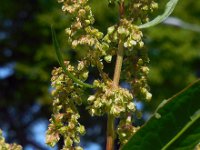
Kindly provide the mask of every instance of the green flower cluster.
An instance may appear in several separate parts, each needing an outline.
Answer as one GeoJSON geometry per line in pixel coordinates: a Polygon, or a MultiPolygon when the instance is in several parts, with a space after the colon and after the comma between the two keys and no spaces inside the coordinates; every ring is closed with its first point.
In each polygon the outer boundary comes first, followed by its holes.
{"type": "Polygon", "coordinates": [[[139,48],[136,47],[133,52],[127,52],[124,61],[124,66],[127,66],[122,69],[122,78],[126,81],[131,85],[131,93],[133,93],[136,100],[143,100],[150,101],[152,97],[152,95],[149,91],[149,87],[147,81],[147,76],[149,72],[149,69],[147,65],[149,62],[148,54],[146,49],[144,47],[143,49],[139,48]]]}
{"type": "Polygon", "coordinates": [[[121,87],[113,88],[112,83],[113,82],[107,81],[107,83],[103,83],[97,80],[95,80],[94,83],[94,85],[98,86],[98,88],[94,95],[89,96],[88,101],[89,106],[88,107],[91,116],[101,116],[104,114],[109,114],[117,118],[119,118],[128,112],[128,113],[132,113],[136,110],[135,105],[133,102],[133,97],[131,93],[127,90],[121,87]]]}
{"type": "Polygon", "coordinates": [[[158,8],[158,4],[155,1],[151,0],[133,0],[135,1],[127,0],[127,1],[125,0],[125,5],[126,17],[130,20],[131,20],[135,23],[137,23],[139,21],[142,23],[148,22],[149,20],[149,14],[158,8]]]}
{"type": "Polygon", "coordinates": [[[5,140],[2,135],[2,131],[0,129],[0,149],[3,150],[22,150],[22,147],[21,146],[14,143],[15,144],[7,144],[5,141],[5,140]]]}
{"type": "Polygon", "coordinates": [[[97,90],[94,95],[90,95],[87,101],[88,101],[89,106],[86,108],[88,109],[91,116],[101,116],[105,114],[108,114],[120,119],[120,122],[117,127],[117,132],[119,140],[120,140],[121,146],[127,142],[128,140],[139,128],[132,125],[132,114],[135,113],[136,109],[135,105],[133,101],[133,95],[126,89],[119,87],[113,87],[112,82],[111,80],[107,80],[106,84],[104,81],[104,83],[98,80],[94,80],[94,84],[97,88],[98,86],[97,90]]]}
{"type": "MultiPolygon", "coordinates": [[[[50,124],[46,135],[46,143],[52,147],[60,140],[60,136],[64,136],[64,145],[63,150],[66,150],[71,149],[75,146],[73,145],[76,144],[75,149],[79,150],[81,147],[77,145],[80,141],[80,135],[82,135],[86,132],[84,126],[79,123],[78,120],[80,116],[76,108],[76,105],[80,105],[82,104],[81,93],[83,93],[83,89],[82,89],[72,82],[74,81],[64,74],[62,69],[60,68],[55,68],[52,72],[52,80],[51,78],[52,83],[53,91],[52,89],[53,103],[53,114],[50,120],[50,124]]],[[[68,70],[69,71],[74,75],[79,78],[83,80],[83,81],[87,79],[88,73],[86,70],[86,66],[83,61],[81,61],[76,68],[70,65],[69,62],[65,62],[65,64],[68,70]]]]}
{"type": "Polygon", "coordinates": [[[70,27],[65,30],[66,33],[68,37],[68,41],[72,48],[81,51],[86,50],[86,54],[87,54],[84,59],[84,60],[88,60],[91,64],[93,66],[97,66],[97,68],[101,70],[103,69],[103,65],[101,61],[100,57],[106,55],[106,51],[109,47],[107,43],[103,42],[102,43],[103,33],[99,31],[99,30],[92,26],[93,25],[95,20],[94,19],[91,9],[91,7],[87,4],[88,0],[79,0],[81,1],[73,0],[63,0],[58,2],[63,2],[63,11],[64,11],[73,16],[75,16],[72,23],[70,27]]]}
{"type": "Polygon", "coordinates": [[[144,43],[142,41],[142,32],[136,27],[138,26],[132,25],[134,24],[130,21],[126,19],[122,19],[120,20],[120,24],[119,26],[117,25],[109,27],[107,33],[104,38],[103,40],[110,44],[111,44],[116,47],[117,47],[118,44],[120,39],[123,40],[124,46],[127,50],[132,51],[136,46],[143,47],[144,43]]]}
{"type": "MultiPolygon", "coordinates": [[[[149,14],[151,13],[158,8],[158,4],[155,1],[151,0],[124,0],[124,9],[125,17],[129,20],[134,22],[135,24],[139,22],[144,23],[149,21],[149,14]]],[[[120,0],[108,0],[109,4],[109,6],[113,7],[117,5],[116,4],[120,2],[120,0]]]]}

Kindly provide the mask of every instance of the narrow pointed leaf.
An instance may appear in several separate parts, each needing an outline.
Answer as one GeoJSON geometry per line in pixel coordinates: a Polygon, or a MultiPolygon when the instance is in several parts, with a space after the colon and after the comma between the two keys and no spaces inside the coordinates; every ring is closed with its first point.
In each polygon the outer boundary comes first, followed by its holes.
{"type": "Polygon", "coordinates": [[[59,63],[66,75],[70,78],[75,82],[81,86],[88,88],[94,88],[94,86],[89,84],[85,83],[78,79],[72,74],[67,70],[64,64],[64,62],[61,52],[59,44],[57,40],[56,34],[52,26],[51,25],[52,37],[53,43],[57,57],[59,63]]]}
{"type": "Polygon", "coordinates": [[[156,18],[151,21],[146,23],[139,26],[138,28],[142,29],[143,28],[148,28],[156,25],[162,22],[166,19],[167,19],[167,18],[173,11],[175,7],[178,2],[178,0],[170,0],[166,5],[165,10],[163,14],[156,17],[156,18]]]}
{"type": "Polygon", "coordinates": [[[169,99],[160,104],[154,115],[151,118],[129,141],[121,150],[145,150],[149,149],[156,150],[193,150],[196,145],[200,142],[200,79],[194,83],[169,99]]]}

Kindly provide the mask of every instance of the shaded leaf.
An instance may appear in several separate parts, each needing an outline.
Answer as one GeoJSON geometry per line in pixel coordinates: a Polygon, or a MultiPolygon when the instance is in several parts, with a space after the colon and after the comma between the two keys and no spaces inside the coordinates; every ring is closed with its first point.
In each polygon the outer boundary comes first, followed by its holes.
{"type": "Polygon", "coordinates": [[[169,99],[164,101],[159,106],[155,113],[147,123],[135,134],[123,148],[123,150],[144,150],[148,149],[159,150],[171,149],[186,150],[193,149],[200,141],[200,79],[194,83],[169,99]]]}

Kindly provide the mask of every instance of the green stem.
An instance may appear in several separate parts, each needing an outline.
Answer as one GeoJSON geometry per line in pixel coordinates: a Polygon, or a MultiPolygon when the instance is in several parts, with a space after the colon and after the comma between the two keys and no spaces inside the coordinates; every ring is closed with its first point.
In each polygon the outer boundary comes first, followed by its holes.
{"type": "Polygon", "coordinates": [[[81,86],[88,88],[94,88],[96,87],[90,84],[85,83],[80,80],[77,78],[67,70],[65,64],[64,66],[64,61],[60,51],[60,46],[59,46],[55,32],[52,26],[51,25],[52,37],[52,38],[54,46],[58,60],[58,61],[64,72],[67,76],[73,80],[73,81],[81,86]]]}

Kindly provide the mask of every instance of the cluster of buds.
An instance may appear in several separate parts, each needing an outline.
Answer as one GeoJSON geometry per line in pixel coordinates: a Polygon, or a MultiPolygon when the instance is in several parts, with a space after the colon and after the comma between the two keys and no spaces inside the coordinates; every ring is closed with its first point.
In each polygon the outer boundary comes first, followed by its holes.
{"type": "Polygon", "coordinates": [[[101,62],[101,58],[99,57],[106,56],[106,51],[108,50],[109,46],[106,42],[102,42],[103,34],[104,33],[99,31],[99,30],[92,26],[93,25],[95,20],[94,19],[91,9],[91,7],[87,4],[88,0],[79,0],[81,1],[75,0],[60,0],[58,1],[63,3],[63,11],[64,11],[75,16],[76,17],[72,17],[75,18],[73,22],[70,27],[65,30],[66,34],[67,34],[69,43],[73,49],[84,51],[88,55],[84,56],[86,61],[87,59],[92,66],[97,66],[98,69],[101,70],[103,69],[103,65],[101,62]]]}
{"type": "Polygon", "coordinates": [[[158,8],[158,4],[155,1],[151,0],[135,0],[133,1],[127,1],[125,5],[128,8],[124,9],[126,10],[126,14],[127,18],[130,18],[128,19],[135,21],[133,22],[137,23],[137,21],[141,21],[142,23],[147,22],[149,21],[149,17],[148,14],[152,12],[158,8]]]}
{"type": "Polygon", "coordinates": [[[82,7],[81,6],[86,4],[88,0],[83,0],[79,1],[75,0],[58,0],[58,3],[63,3],[62,10],[65,11],[66,11],[71,14],[78,12],[76,11],[78,10],[82,7]]]}
{"type": "Polygon", "coordinates": [[[137,63],[136,66],[137,73],[134,79],[133,81],[132,79],[132,85],[133,89],[137,94],[138,99],[143,99],[149,101],[151,100],[152,96],[153,95],[149,92],[149,88],[147,82],[147,74],[149,73],[149,69],[145,64],[143,59],[141,58],[139,58],[137,63]]]}
{"type": "MultiPolygon", "coordinates": [[[[72,149],[72,148],[75,142],[77,145],[80,141],[80,135],[86,134],[85,133],[85,129],[83,125],[82,125],[77,121],[79,118],[80,117],[78,113],[71,108],[66,108],[65,112],[61,113],[53,114],[51,119],[50,120],[51,123],[48,128],[46,139],[46,143],[52,147],[60,140],[60,136],[63,136],[64,140],[64,144],[63,149],[72,149]]],[[[79,145],[75,146],[75,149],[80,150],[82,149],[79,145]]]]}
{"type": "MultiPolygon", "coordinates": [[[[158,5],[155,1],[151,0],[134,0],[130,1],[132,0],[128,1],[125,1],[124,4],[125,15],[128,20],[132,20],[135,24],[139,21],[142,23],[148,22],[149,21],[149,17],[148,15],[158,8],[158,5]]],[[[108,0],[109,4],[109,6],[114,7],[116,3],[117,3],[121,0],[108,0]]]]}
{"type": "MultiPolygon", "coordinates": [[[[76,108],[76,105],[80,105],[82,104],[81,93],[83,93],[83,90],[78,86],[73,83],[72,79],[71,79],[63,73],[63,72],[62,68],[55,68],[52,72],[52,80],[51,78],[52,83],[53,91],[52,89],[53,103],[53,114],[50,120],[50,124],[46,135],[46,143],[53,147],[60,139],[61,135],[64,139],[64,145],[63,149],[72,149],[74,146],[74,144],[78,145],[74,149],[80,150],[81,148],[78,144],[80,141],[80,135],[82,135],[86,132],[84,126],[79,123],[78,120],[80,116],[76,108]]],[[[77,77],[83,79],[81,80],[86,80],[88,75],[87,70],[86,72],[87,65],[84,61],[80,61],[76,69],[67,62],[65,62],[65,64],[67,68],[71,73],[77,77]]]]}
{"type": "Polygon", "coordinates": [[[22,147],[20,145],[14,144],[10,144],[6,143],[4,137],[2,136],[2,132],[0,129],[0,149],[3,150],[22,150],[22,147]]]}
{"type": "Polygon", "coordinates": [[[64,11],[75,16],[75,18],[70,28],[68,28],[65,30],[69,40],[69,42],[72,46],[73,49],[78,48],[78,46],[82,46],[95,47],[99,48],[99,44],[100,44],[98,40],[99,40],[103,37],[103,33],[101,32],[97,29],[93,27],[92,26],[92,25],[94,22],[95,21],[92,13],[91,8],[89,5],[87,5],[88,0],[83,0],[79,1],[75,0],[61,0],[63,1],[58,1],[63,3],[63,11],[64,11]]]}
{"type": "Polygon", "coordinates": [[[120,26],[112,26],[108,28],[107,34],[104,38],[104,41],[111,44],[115,43],[117,45],[119,43],[119,39],[122,39],[124,44],[123,43],[124,47],[130,51],[132,51],[134,47],[139,46],[139,47],[143,47],[144,44],[142,40],[142,36],[143,36],[141,31],[136,27],[138,26],[133,25],[133,23],[132,22],[127,20],[128,19],[121,19],[120,22],[120,26]]]}
{"type": "Polygon", "coordinates": [[[127,90],[123,88],[119,87],[115,88],[112,87],[112,83],[108,81],[106,84],[99,81],[95,80],[94,83],[97,87],[98,85],[98,89],[94,95],[89,96],[88,101],[89,106],[88,107],[89,111],[92,116],[97,115],[97,116],[101,116],[104,114],[109,114],[117,118],[119,118],[125,114],[126,112],[132,113],[136,110],[135,105],[133,102],[133,97],[131,93],[127,90]]]}
{"type": "MultiPolygon", "coordinates": [[[[67,76],[63,71],[61,67],[57,68],[55,68],[52,72],[52,76],[51,80],[53,89],[52,92],[52,96],[56,98],[59,96],[64,96],[65,93],[75,104],[80,105],[82,104],[82,99],[81,101],[80,94],[81,94],[83,89],[74,83],[72,79],[67,76]]],[[[87,68],[88,66],[86,61],[79,61],[79,62],[76,68],[74,66],[70,65],[68,61],[66,61],[65,64],[68,71],[70,72],[79,79],[80,79],[83,81],[85,81],[88,77],[88,70],[87,68]]],[[[65,96],[64,98],[66,98],[65,96]]]]}

